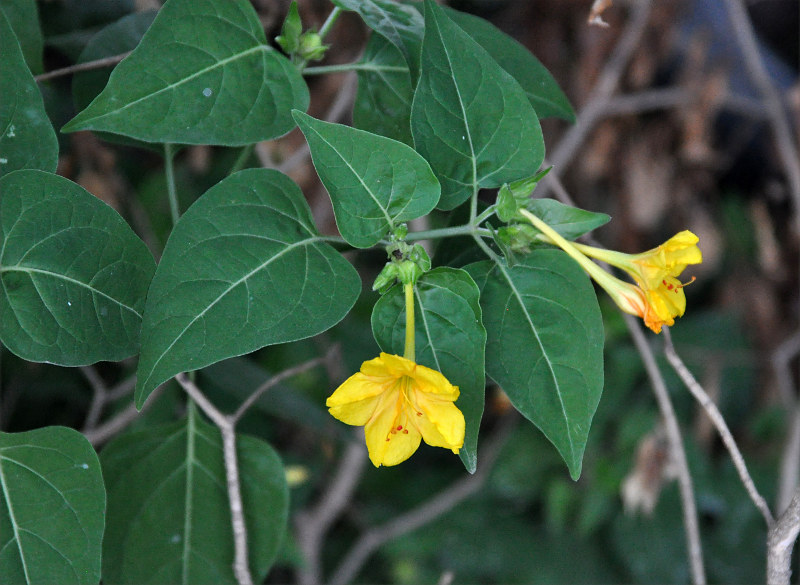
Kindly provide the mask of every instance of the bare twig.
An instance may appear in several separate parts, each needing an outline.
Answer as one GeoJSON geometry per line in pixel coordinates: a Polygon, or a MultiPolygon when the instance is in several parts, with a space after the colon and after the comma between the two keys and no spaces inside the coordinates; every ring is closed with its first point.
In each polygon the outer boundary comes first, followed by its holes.
{"type": "Polygon", "coordinates": [[[237,455],[235,426],[250,406],[268,390],[287,378],[296,375],[322,363],[328,356],[311,360],[282,372],[263,384],[231,415],[224,415],[185,374],[178,374],[175,378],[193,400],[220,430],[223,443],[223,453],[234,543],[234,556],[233,571],[239,585],[252,585],[253,581],[249,566],[247,529],[245,522],[237,455]]]}
{"type": "Polygon", "coordinates": [[[796,231],[800,234],[800,155],[793,137],[790,123],[779,94],[773,85],[760,55],[755,35],[745,7],[740,0],[726,0],[727,8],[731,23],[731,28],[743,54],[745,67],[762,96],[776,142],[778,153],[786,173],[794,206],[796,231]]]}
{"type": "Polygon", "coordinates": [[[84,435],[93,446],[97,447],[105,443],[118,434],[134,421],[139,415],[147,410],[155,402],[162,391],[164,385],[162,384],[152,393],[145,403],[140,411],[136,408],[135,404],[131,403],[123,410],[110,419],[99,425],[93,428],[82,431],[84,435]]]}
{"type": "Polygon", "coordinates": [[[693,485],[684,448],[680,429],[665,382],[656,362],[653,352],[635,318],[624,314],[626,324],[642,360],[649,378],[664,421],[664,428],[669,442],[671,457],[676,465],[684,519],[684,526],[693,581],[694,585],[703,585],[706,580],[693,485]]]}
{"type": "Polygon", "coordinates": [[[764,499],[758,491],[749,473],[739,448],[718,408],[688,369],[676,352],[668,329],[664,328],[663,332],[664,340],[664,353],[668,361],[711,420],[717,430],[731,457],[741,480],[749,496],[764,518],[768,528],[773,525],[774,519],[770,510],[764,499]]]}
{"type": "Polygon", "coordinates": [[[793,547],[800,531],[800,487],[795,492],[790,504],[786,510],[769,530],[767,542],[767,585],[789,585],[791,574],[791,560],[793,547]]]}
{"type": "Polygon", "coordinates": [[[349,443],[339,464],[338,469],[317,505],[312,509],[298,513],[295,522],[298,544],[304,555],[305,566],[297,570],[298,582],[302,585],[314,585],[322,582],[321,553],[323,540],[330,526],[347,506],[360,478],[367,460],[363,429],[359,428],[355,434],[354,440],[349,443]]]}
{"type": "Polygon", "coordinates": [[[202,392],[183,372],[175,377],[178,382],[192,399],[217,426],[222,436],[223,444],[223,452],[234,542],[234,558],[233,569],[238,585],[252,585],[253,581],[249,566],[247,539],[247,531],[244,518],[244,512],[241,495],[236,448],[235,421],[218,410],[206,397],[202,392]]]}
{"type": "Polygon", "coordinates": [[[35,76],[35,80],[39,82],[80,72],[104,68],[113,66],[117,64],[130,54],[130,51],[120,54],[92,61],[77,64],[48,72],[35,76]]]}
{"type": "Polygon", "coordinates": [[[790,426],[788,436],[782,453],[779,478],[778,493],[776,501],[776,513],[780,514],[789,506],[792,495],[797,487],[800,476],[800,405],[794,409],[793,414],[789,422],[790,426]]]}
{"type": "Polygon", "coordinates": [[[82,366],[80,370],[89,383],[93,392],[91,404],[82,430],[87,431],[93,429],[97,426],[108,399],[108,389],[102,379],[93,366],[82,366]]]}
{"type": "Polygon", "coordinates": [[[458,480],[425,502],[413,509],[382,525],[368,529],[359,538],[337,567],[330,581],[330,585],[342,585],[352,581],[368,558],[375,550],[388,541],[413,531],[431,522],[452,509],[458,504],[480,490],[487,479],[502,448],[516,421],[515,415],[511,414],[503,419],[494,434],[487,440],[481,452],[480,465],[476,473],[458,480]]]}
{"type": "Polygon", "coordinates": [[[649,0],[638,0],[634,5],[633,12],[628,25],[621,37],[588,100],[579,113],[576,123],[563,137],[549,159],[554,168],[542,182],[540,189],[541,196],[545,196],[552,186],[553,179],[564,172],[582,144],[597,122],[602,117],[610,97],[617,88],[625,67],[637,46],[649,19],[651,4],[649,0]]]}

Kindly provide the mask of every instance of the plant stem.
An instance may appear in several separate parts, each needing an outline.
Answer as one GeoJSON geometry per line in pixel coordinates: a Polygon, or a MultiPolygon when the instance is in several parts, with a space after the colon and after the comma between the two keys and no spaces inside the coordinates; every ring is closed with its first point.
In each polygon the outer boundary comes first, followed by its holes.
{"type": "Polygon", "coordinates": [[[403,72],[408,71],[408,67],[398,66],[377,66],[373,64],[365,63],[347,63],[349,64],[330,65],[322,66],[308,67],[303,70],[303,75],[319,75],[323,74],[363,70],[368,71],[393,72],[403,72]]]}
{"type": "Polygon", "coordinates": [[[248,160],[251,156],[253,152],[255,145],[253,144],[248,144],[242,148],[237,158],[228,173],[229,176],[243,169],[248,160]]]}
{"type": "Polygon", "coordinates": [[[120,54],[92,61],[77,64],[48,72],[35,76],[35,80],[39,82],[84,71],[88,71],[103,68],[110,67],[120,62],[131,53],[130,51],[120,54]]]}
{"type": "Polygon", "coordinates": [[[405,338],[404,357],[415,362],[415,327],[414,284],[407,283],[403,285],[405,298],[406,322],[405,338]]]}
{"type": "Polygon", "coordinates": [[[496,205],[492,205],[486,209],[474,219],[473,224],[475,227],[479,226],[482,222],[486,220],[494,214],[496,210],[496,205]]]}
{"type": "Polygon", "coordinates": [[[342,8],[335,6],[321,27],[318,33],[321,39],[324,40],[324,39],[330,31],[338,18],[342,12],[342,8]]]}
{"type": "Polygon", "coordinates": [[[180,213],[177,195],[174,173],[174,166],[173,162],[174,154],[173,145],[165,142],[164,147],[165,169],[170,208],[173,226],[177,223],[180,217],[180,213]]]}
{"type": "Polygon", "coordinates": [[[466,225],[435,229],[409,233],[406,238],[406,241],[413,241],[451,237],[469,235],[475,235],[485,237],[491,237],[491,231],[484,228],[477,228],[468,224],[466,225]]]}

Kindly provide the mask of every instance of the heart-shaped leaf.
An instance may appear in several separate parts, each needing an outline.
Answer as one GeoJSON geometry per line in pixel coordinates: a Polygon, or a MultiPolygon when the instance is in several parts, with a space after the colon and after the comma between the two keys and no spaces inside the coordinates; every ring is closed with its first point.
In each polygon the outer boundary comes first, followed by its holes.
{"type": "Polygon", "coordinates": [[[358,79],[358,89],[354,103],[353,114],[353,124],[358,128],[397,140],[409,145],[413,145],[410,123],[411,107],[413,91],[410,73],[402,53],[393,45],[380,35],[372,35],[368,41],[357,71],[358,79]]]}
{"type": "MultiPolygon", "coordinates": [[[[233,540],[220,433],[216,428],[202,421],[193,411],[186,420],[121,436],[107,445],[100,456],[108,488],[107,534],[103,546],[103,580],[108,583],[154,584],[173,583],[237,583],[232,568],[234,557],[233,540]]],[[[277,454],[268,444],[255,438],[239,435],[237,439],[237,454],[251,570],[256,583],[262,582],[274,560],[286,530],[288,507],[288,492],[284,470],[277,454]]]]}
{"type": "Polygon", "coordinates": [[[249,169],[230,176],[202,195],[182,217],[171,233],[148,294],[142,326],[142,346],[137,375],[136,404],[140,407],[156,386],[178,373],[201,368],[226,358],[251,352],[267,345],[309,337],[330,328],[347,314],[361,290],[361,282],[356,270],[317,233],[307,204],[298,186],[286,176],[274,170],[249,169]]]}
{"type": "Polygon", "coordinates": [[[425,6],[425,35],[422,48],[420,76],[412,105],[411,125],[416,149],[431,165],[442,186],[442,197],[438,207],[451,210],[470,197],[480,188],[492,188],[534,174],[544,160],[544,143],[537,117],[522,88],[490,55],[451,20],[434,2],[426,1],[425,6]]]}
{"type": "Polygon", "coordinates": [[[477,262],[466,267],[481,290],[480,297],[484,325],[487,331],[486,371],[504,390],[517,410],[534,423],[556,447],[566,463],[574,480],[579,477],[589,429],[603,389],[603,325],[595,293],[588,276],[563,252],[556,250],[535,250],[512,268],[490,261],[477,262]]]}
{"type": "Polygon", "coordinates": [[[24,359],[70,366],[89,364],[101,360],[115,361],[128,357],[138,351],[141,320],[148,285],[155,270],[155,262],[145,245],[115,211],[79,186],[59,176],[35,170],[23,170],[0,178],[0,238],[2,245],[0,252],[0,339],[7,348],[24,359]]]}
{"type": "Polygon", "coordinates": [[[97,584],[100,579],[101,555],[105,518],[106,495],[98,457],[89,442],[77,431],[63,427],[48,427],[21,433],[0,433],[0,572],[4,584],[97,584]]]}
{"type": "MultiPolygon", "coordinates": [[[[26,63],[33,74],[40,74],[43,70],[42,56],[43,52],[43,41],[36,0],[1,0],[0,5],[0,12],[4,13],[19,42],[26,63]]],[[[7,54],[4,50],[1,54],[7,54]]]]}
{"type": "Polygon", "coordinates": [[[308,142],[315,167],[321,180],[330,194],[338,227],[343,238],[353,246],[363,248],[372,246],[382,239],[398,224],[428,214],[439,200],[440,186],[429,165],[416,151],[401,142],[343,125],[320,121],[300,112],[293,113],[308,142]]]}
{"type": "MultiPolygon", "coordinates": [[[[462,270],[442,267],[425,273],[415,285],[415,338],[417,363],[442,372],[450,382],[459,387],[460,395],[456,404],[465,416],[466,430],[464,445],[459,454],[469,473],[476,471],[478,431],[483,412],[485,388],[484,355],[486,332],[481,322],[478,288],[468,273],[462,270]]],[[[376,340],[384,352],[402,355],[405,338],[405,302],[402,287],[395,286],[379,299],[374,308],[372,316],[372,328],[376,340]]]]}
{"type": "Polygon", "coordinates": [[[135,51],[115,68],[104,91],[86,108],[62,129],[66,132],[88,129],[115,133],[150,142],[197,144],[243,145],[280,136],[294,127],[290,113],[292,108],[306,110],[309,98],[307,87],[297,70],[287,59],[267,45],[262,26],[251,4],[245,0],[168,0],[135,51]]]}
{"type": "Polygon", "coordinates": [[[58,160],[58,145],[55,133],[45,111],[42,97],[25,60],[19,43],[3,10],[0,11],[0,97],[0,177],[20,169],[38,169],[50,172],[55,172],[58,160]]]}

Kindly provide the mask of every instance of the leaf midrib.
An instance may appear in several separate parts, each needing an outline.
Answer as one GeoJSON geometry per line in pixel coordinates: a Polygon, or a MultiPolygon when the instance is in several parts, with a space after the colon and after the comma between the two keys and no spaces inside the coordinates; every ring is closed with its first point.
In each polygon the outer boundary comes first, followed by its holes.
{"type": "Polygon", "coordinates": [[[27,563],[21,542],[18,527],[19,529],[18,523],[15,516],[11,498],[8,492],[7,483],[3,469],[3,463],[0,457],[0,486],[2,486],[3,495],[5,500],[14,533],[14,538],[17,544],[17,548],[19,553],[25,576],[26,582],[30,584],[31,580],[29,574],[27,563]]]}
{"type": "Polygon", "coordinates": [[[33,268],[26,268],[15,266],[9,267],[0,267],[0,274],[7,272],[20,272],[32,274],[39,274],[50,277],[63,280],[77,286],[87,289],[93,293],[103,297],[111,301],[120,307],[129,311],[135,315],[141,320],[143,316],[133,308],[114,298],[102,291],[93,287],[87,283],[85,283],[62,274],[46,270],[33,268]]]}
{"type": "MultiPolygon", "coordinates": [[[[107,112],[101,115],[87,118],[86,120],[78,122],[77,127],[79,128],[90,122],[95,122],[102,119],[119,113],[139,103],[155,97],[167,91],[170,91],[204,74],[226,65],[236,60],[260,51],[266,52],[272,49],[266,45],[259,45],[221,60],[190,75],[182,79],[175,83],[170,84],[154,92],[148,94],[125,104],[119,108],[107,112]]],[[[65,127],[65,130],[72,124],[72,122],[65,127]]]]}

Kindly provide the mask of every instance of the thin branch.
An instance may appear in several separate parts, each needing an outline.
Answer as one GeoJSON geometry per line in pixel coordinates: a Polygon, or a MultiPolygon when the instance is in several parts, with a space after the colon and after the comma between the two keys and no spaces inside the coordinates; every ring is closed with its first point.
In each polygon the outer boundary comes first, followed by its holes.
{"type": "Polygon", "coordinates": [[[795,492],[790,504],[769,531],[767,541],[767,585],[789,585],[791,574],[791,560],[793,547],[800,531],[800,487],[795,492]]]}
{"type": "Polygon", "coordinates": [[[89,383],[93,392],[92,399],[89,410],[85,420],[83,430],[87,431],[96,427],[99,421],[108,399],[108,390],[104,382],[93,366],[82,366],[80,370],[89,383]]]}
{"type": "Polygon", "coordinates": [[[109,67],[116,65],[129,55],[131,51],[92,61],[73,65],[48,72],[35,76],[35,80],[39,82],[80,72],[87,71],[109,67]]]}
{"type": "Polygon", "coordinates": [[[150,395],[140,411],[136,407],[133,403],[129,404],[126,408],[115,415],[115,416],[94,428],[82,431],[87,440],[95,447],[102,445],[118,434],[136,420],[140,414],[148,410],[157,399],[163,389],[164,385],[162,384],[150,395]]]}
{"type": "Polygon", "coordinates": [[[780,514],[789,506],[792,495],[797,487],[800,476],[800,405],[795,408],[791,418],[789,431],[781,458],[778,491],[776,502],[776,513],[780,514]]]}
{"type": "Polygon", "coordinates": [[[226,416],[215,407],[195,384],[190,380],[186,374],[182,373],[174,377],[192,399],[215,424],[219,429],[222,436],[224,461],[234,543],[234,558],[233,569],[238,585],[252,585],[253,581],[249,566],[247,538],[247,532],[241,495],[236,447],[235,422],[231,417],[226,416]]]}
{"type": "Polygon", "coordinates": [[[326,362],[336,350],[336,346],[332,346],[331,350],[324,356],[312,359],[287,369],[272,377],[256,389],[241,405],[234,413],[228,417],[232,422],[235,425],[252,405],[266,392],[278,384],[289,378],[309,370],[326,362]]]}
{"type": "Polygon", "coordinates": [[[748,471],[743,457],[725,421],[716,405],[690,372],[676,352],[668,329],[664,328],[663,332],[664,340],[664,354],[672,367],[709,417],[717,430],[731,457],[743,484],[749,496],[764,518],[768,527],[772,527],[774,519],[765,500],[758,491],[748,471]]]}
{"type": "Polygon", "coordinates": [[[622,35],[588,100],[581,110],[574,126],[570,128],[561,140],[549,159],[554,168],[542,182],[539,195],[544,197],[551,187],[554,178],[563,174],[580,147],[597,122],[603,115],[609,99],[616,89],[626,66],[636,48],[649,20],[652,3],[648,0],[640,0],[635,3],[630,21],[622,35]]]}
{"type": "Polygon", "coordinates": [[[762,96],[775,139],[779,157],[786,173],[794,206],[796,231],[800,234],[800,155],[792,134],[791,125],[778,92],[773,85],[759,52],[757,41],[745,7],[740,0],[726,0],[727,8],[735,38],[743,54],[745,67],[762,96]]]}
{"type": "Polygon", "coordinates": [[[476,473],[458,480],[422,504],[386,523],[369,529],[362,534],[340,563],[330,580],[330,585],[343,585],[352,581],[372,553],[386,542],[415,530],[435,520],[452,509],[458,504],[480,490],[487,479],[492,468],[516,421],[516,417],[511,414],[502,419],[497,430],[486,442],[481,452],[480,465],[476,473]]]}
{"type": "Polygon", "coordinates": [[[314,585],[322,581],[321,551],[324,538],[333,522],[338,518],[349,502],[363,472],[367,459],[363,430],[358,428],[353,439],[348,445],[338,467],[338,471],[330,481],[318,504],[312,509],[298,513],[295,523],[298,543],[304,557],[305,565],[297,570],[298,582],[302,585],[314,585]]]}
{"type": "Polygon", "coordinates": [[[684,519],[684,527],[693,582],[696,585],[703,585],[706,581],[692,478],[689,470],[680,429],[665,382],[657,364],[652,350],[635,318],[626,314],[624,319],[642,360],[651,383],[663,419],[672,458],[676,465],[684,519]]]}

